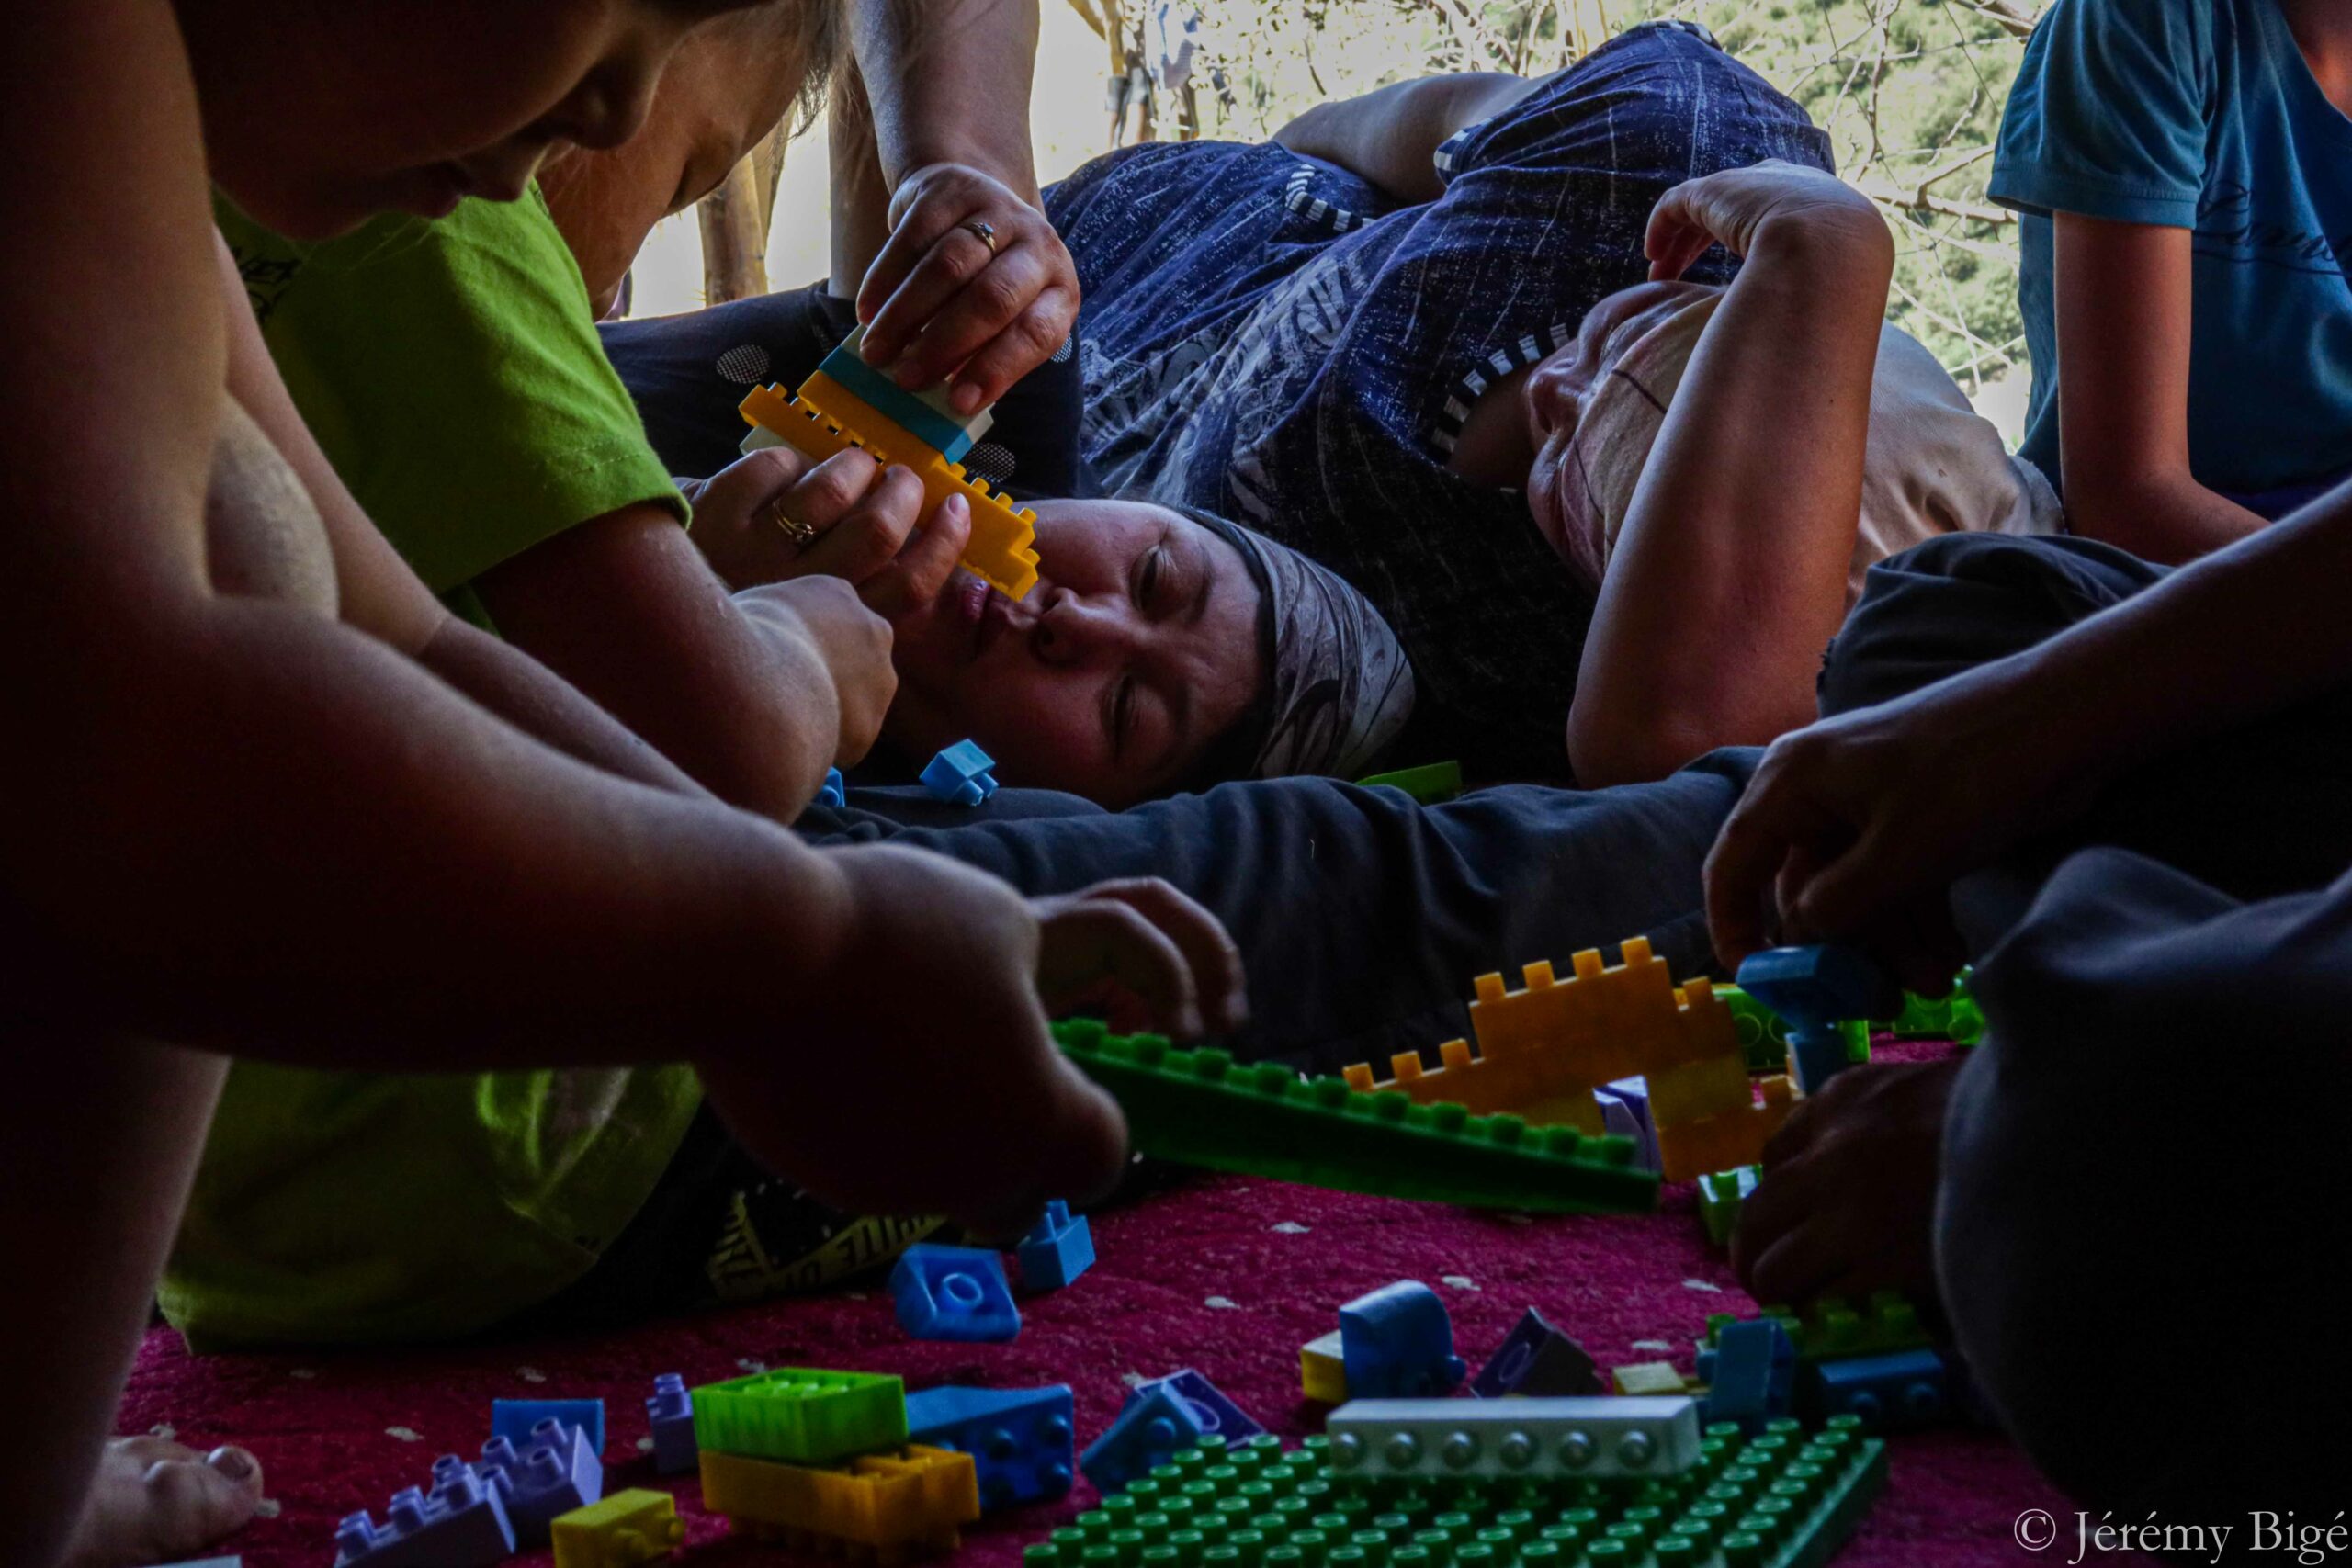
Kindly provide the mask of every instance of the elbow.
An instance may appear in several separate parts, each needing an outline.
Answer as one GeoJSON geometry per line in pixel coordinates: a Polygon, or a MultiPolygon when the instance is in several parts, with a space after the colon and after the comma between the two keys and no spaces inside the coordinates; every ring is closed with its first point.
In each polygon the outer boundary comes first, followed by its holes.
{"type": "Polygon", "coordinates": [[[1651,712],[1631,719],[1623,715],[1597,711],[1600,704],[1573,703],[1566,732],[1571,774],[1580,787],[1598,788],[1657,781],[1734,739],[1703,716],[1681,711],[1651,712]]]}

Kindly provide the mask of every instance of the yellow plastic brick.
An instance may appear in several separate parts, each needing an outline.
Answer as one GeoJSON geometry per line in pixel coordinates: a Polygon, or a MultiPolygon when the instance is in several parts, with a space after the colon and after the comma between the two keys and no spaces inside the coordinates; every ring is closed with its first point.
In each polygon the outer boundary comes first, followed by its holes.
{"type": "Polygon", "coordinates": [[[1337,1405],[1349,1400],[1342,1356],[1342,1334],[1337,1329],[1301,1347],[1302,1388],[1306,1399],[1337,1405]]]}
{"type": "Polygon", "coordinates": [[[557,1517],[550,1526],[556,1568],[633,1568],[666,1556],[684,1540],[685,1530],[669,1494],[645,1489],[629,1489],[605,1496],[601,1501],[557,1517]]]}
{"type": "Polygon", "coordinates": [[[971,1455],[911,1444],[898,1452],[863,1456],[842,1468],[815,1468],[705,1451],[700,1456],[706,1509],[727,1517],[734,1529],[758,1538],[812,1538],[816,1542],[862,1550],[884,1563],[958,1548],[959,1526],[980,1517],[977,1471],[971,1455]]]}

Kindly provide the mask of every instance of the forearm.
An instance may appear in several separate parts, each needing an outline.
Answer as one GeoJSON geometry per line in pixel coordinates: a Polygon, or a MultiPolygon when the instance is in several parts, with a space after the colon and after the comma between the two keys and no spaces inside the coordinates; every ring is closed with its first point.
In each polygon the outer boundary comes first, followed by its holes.
{"type": "Polygon", "coordinates": [[[1508,73],[1465,73],[1407,80],[1363,96],[1317,106],[1281,128],[1272,139],[1293,151],[1339,165],[1401,200],[1417,203],[1433,200],[1444,190],[1434,165],[1435,150],[1464,127],[1498,113],[1533,90],[1536,83],[1508,73]]]}
{"type": "Polygon", "coordinates": [[[1951,680],[1936,689],[1940,697],[2006,705],[2083,773],[2110,777],[2191,743],[2324,694],[2352,678],[2352,632],[2342,613],[2340,584],[2352,568],[2352,485],[2169,577],[2143,593],[2042,645],[1951,680]]]}
{"type": "Polygon", "coordinates": [[[13,733],[46,763],[19,783],[8,852],[11,894],[34,951],[11,987],[19,1003],[254,1055],[340,1067],[492,1068],[730,1051],[767,1031],[778,997],[814,984],[840,950],[843,886],[834,868],[780,830],[715,804],[616,778],[522,736],[368,636],[268,601],[212,599],[165,607],[10,715],[13,733]]]}
{"type": "Polygon", "coordinates": [[[418,653],[418,661],[457,691],[517,728],[570,757],[624,779],[685,795],[699,795],[707,792],[667,758],[540,663],[502,641],[451,615],[418,653]]]}
{"type": "Polygon", "coordinates": [[[2068,524],[2075,533],[2115,546],[2148,560],[2167,564],[2183,564],[2226,547],[2266,526],[2266,519],[2199,484],[2186,472],[2138,475],[2104,473],[2085,463],[2085,472],[2077,473],[2071,454],[2067,471],[2068,524]]]}
{"type": "Polygon", "coordinates": [[[935,164],[962,164],[989,173],[1032,204],[1042,206],[1028,119],[1039,28],[1037,0],[941,0],[920,7],[888,0],[857,0],[852,14],[853,45],[873,113],[874,133],[883,173],[893,190],[910,172],[935,164]]]}
{"type": "Polygon", "coordinates": [[[1605,575],[1571,710],[1569,750],[1579,779],[1593,784],[1658,776],[1717,745],[1762,743],[1813,718],[1813,673],[1841,617],[1859,513],[1871,386],[1893,249],[1875,217],[1766,229],[1702,333],[1646,463],[1605,575]]]}

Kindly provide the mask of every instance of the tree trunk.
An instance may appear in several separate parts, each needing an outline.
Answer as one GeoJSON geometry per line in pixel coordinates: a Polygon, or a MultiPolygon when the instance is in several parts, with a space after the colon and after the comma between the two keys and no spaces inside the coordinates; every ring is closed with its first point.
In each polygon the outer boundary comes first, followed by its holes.
{"type": "Polygon", "coordinates": [[[697,211],[703,247],[706,304],[714,305],[768,293],[764,259],[766,225],[762,217],[767,206],[753,156],[738,162],[724,181],[698,204],[697,211]]]}

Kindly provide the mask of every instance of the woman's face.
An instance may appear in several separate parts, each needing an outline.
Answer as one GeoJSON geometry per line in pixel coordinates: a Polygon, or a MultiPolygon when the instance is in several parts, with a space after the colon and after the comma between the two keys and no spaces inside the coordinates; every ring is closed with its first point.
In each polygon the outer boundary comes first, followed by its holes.
{"type": "Polygon", "coordinates": [[[296,238],[328,238],[384,209],[442,216],[469,194],[508,200],[521,196],[544,153],[562,142],[604,149],[622,144],[639,126],[667,60],[690,30],[716,15],[743,8],[744,0],[350,0],[303,6],[259,6],[245,0],[183,0],[181,15],[199,91],[211,174],[222,188],[256,220],[296,238]]]}
{"type": "Polygon", "coordinates": [[[1036,503],[1040,580],[1019,604],[960,572],[937,600],[897,621],[894,661],[900,681],[887,732],[910,756],[924,757],[963,738],[974,739],[997,760],[1006,784],[1061,789],[1117,807],[1164,792],[1183,780],[1213,740],[1250,708],[1262,678],[1257,637],[1259,592],[1244,560],[1217,536],[1169,509],[1139,502],[1065,501],[1036,503]]]}
{"type": "Polygon", "coordinates": [[[1526,488],[1530,505],[1541,530],[1573,561],[1597,565],[1602,554],[1596,542],[1578,540],[1574,535],[1591,517],[1587,497],[1591,477],[1587,467],[1595,455],[1581,451],[1577,440],[1588,406],[1612,377],[1628,349],[1695,301],[1722,292],[1713,286],[1677,281],[1641,284],[1605,297],[1589,310],[1575,340],[1540,363],[1529,376],[1523,396],[1534,457],[1526,488]]]}

